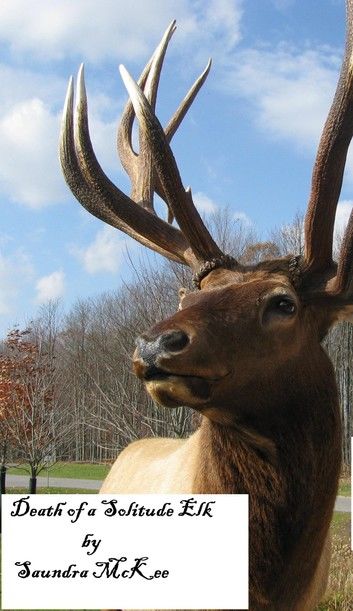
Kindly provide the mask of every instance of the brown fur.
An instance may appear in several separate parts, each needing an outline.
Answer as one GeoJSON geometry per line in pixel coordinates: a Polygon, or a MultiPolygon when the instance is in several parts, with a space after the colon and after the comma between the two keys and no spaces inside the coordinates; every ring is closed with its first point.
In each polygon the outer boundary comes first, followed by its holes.
{"type": "MultiPolygon", "coordinates": [[[[329,563],[329,526],[335,499],[340,468],[340,421],[336,386],[332,365],[319,343],[333,317],[328,311],[324,300],[320,307],[311,305],[308,295],[295,291],[284,271],[258,269],[242,273],[217,270],[204,280],[201,292],[190,294],[183,298],[182,309],[169,319],[157,324],[145,337],[148,342],[174,329],[185,331],[192,340],[181,352],[156,355],[156,364],[171,377],[146,381],[147,389],[157,401],[172,406],[185,403],[200,411],[203,417],[200,429],[187,440],[143,440],[130,445],[118,458],[102,488],[103,493],[137,492],[248,493],[250,500],[249,530],[250,534],[250,610],[255,611],[309,611],[318,603],[325,589],[329,563]],[[270,306],[273,295],[290,295],[298,306],[294,317],[279,316],[270,306]]],[[[134,362],[135,372],[143,379],[146,365],[137,350],[134,362]]]]}

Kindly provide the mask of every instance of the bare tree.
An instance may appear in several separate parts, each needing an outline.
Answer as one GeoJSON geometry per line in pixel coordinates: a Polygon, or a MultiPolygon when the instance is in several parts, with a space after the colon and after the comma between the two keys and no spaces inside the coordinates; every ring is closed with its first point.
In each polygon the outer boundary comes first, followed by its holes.
{"type": "Polygon", "coordinates": [[[282,255],[292,254],[297,255],[303,255],[304,251],[304,216],[300,213],[297,212],[294,217],[293,221],[291,223],[283,225],[279,228],[275,228],[271,233],[271,241],[277,245],[279,253],[282,255]]]}

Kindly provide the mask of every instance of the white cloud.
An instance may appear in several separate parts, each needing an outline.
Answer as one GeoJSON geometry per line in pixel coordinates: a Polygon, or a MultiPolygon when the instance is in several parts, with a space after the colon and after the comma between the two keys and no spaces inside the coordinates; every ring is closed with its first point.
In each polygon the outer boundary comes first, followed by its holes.
{"type": "Polygon", "coordinates": [[[48,301],[57,299],[63,295],[65,290],[65,276],[64,272],[60,270],[61,271],[56,271],[46,276],[41,277],[36,283],[36,288],[37,292],[36,301],[38,303],[44,303],[48,301]]]}
{"type": "MultiPolygon", "coordinates": [[[[40,90],[43,98],[36,97],[16,100],[11,106],[0,92],[0,191],[13,201],[31,208],[41,208],[51,204],[61,202],[68,198],[69,192],[65,185],[58,159],[58,144],[61,114],[54,111],[51,104],[46,102],[45,98],[49,97],[42,82],[40,90]]],[[[110,103],[109,99],[104,96],[91,94],[89,102],[94,111],[90,111],[92,139],[98,157],[105,171],[116,171],[119,166],[115,149],[116,122],[105,121],[101,115],[110,103]]],[[[15,90],[16,71],[8,71],[7,76],[15,90]]],[[[61,81],[62,88],[60,95],[64,99],[65,89],[61,81]]],[[[26,92],[21,90],[22,96],[26,92]]],[[[16,98],[20,98],[19,92],[16,98]]]]}
{"type": "Polygon", "coordinates": [[[340,61],[337,52],[327,47],[299,50],[282,45],[273,51],[266,49],[249,49],[235,55],[231,66],[228,66],[224,78],[223,87],[228,93],[246,98],[255,113],[255,119],[261,129],[273,136],[294,143],[300,148],[312,149],[317,142],[335,89],[340,61]]]}
{"type": "Polygon", "coordinates": [[[126,239],[122,238],[120,232],[112,227],[108,226],[104,226],[97,234],[93,242],[85,248],[76,248],[72,249],[73,254],[83,263],[85,270],[91,274],[102,272],[116,273],[120,265],[122,255],[126,246],[126,239]]]}
{"type": "Polygon", "coordinates": [[[196,192],[193,196],[193,200],[198,211],[204,213],[215,213],[219,206],[210,198],[202,192],[196,192]]]}
{"type": "Polygon", "coordinates": [[[9,254],[0,253],[0,315],[8,315],[14,313],[14,317],[19,296],[25,284],[31,280],[33,273],[32,265],[27,255],[21,250],[17,250],[9,254]]]}
{"type": "Polygon", "coordinates": [[[5,114],[13,107],[29,99],[39,98],[47,105],[62,104],[67,84],[68,79],[60,77],[55,74],[51,71],[40,72],[25,68],[16,67],[0,63],[0,81],[2,85],[0,91],[0,99],[1,115],[5,114]]]}
{"type": "Polygon", "coordinates": [[[43,61],[43,48],[45,61],[50,58],[59,59],[74,54],[92,61],[115,57],[121,60],[141,58],[149,53],[151,43],[157,42],[160,34],[170,21],[175,17],[183,26],[189,42],[196,45],[206,37],[219,46],[232,46],[239,38],[239,32],[242,0],[211,0],[206,3],[189,0],[150,0],[144,3],[139,0],[105,0],[101,2],[94,0],[52,0],[48,2],[44,0],[13,0],[0,3],[0,37],[8,43],[13,53],[22,54],[29,51],[35,54],[43,61]],[[218,38],[222,32],[221,44],[218,38]]]}
{"type": "Polygon", "coordinates": [[[0,154],[2,161],[0,167],[0,176],[2,184],[2,190],[14,201],[22,203],[30,207],[38,208],[53,202],[62,200],[65,196],[64,184],[59,172],[57,157],[58,117],[53,116],[48,108],[40,99],[34,98],[15,105],[0,121],[0,154]]]}
{"type": "Polygon", "coordinates": [[[210,0],[207,2],[188,2],[188,9],[189,15],[186,20],[182,16],[180,27],[181,31],[180,36],[184,48],[189,46],[194,46],[194,55],[200,61],[204,61],[205,55],[210,54],[219,63],[228,55],[239,42],[241,38],[241,24],[243,0],[210,0]]]}
{"type": "Polygon", "coordinates": [[[38,208],[65,199],[67,194],[59,168],[57,150],[58,146],[59,118],[57,109],[58,101],[64,98],[65,80],[52,75],[36,73],[30,70],[0,65],[0,78],[3,85],[0,92],[0,191],[3,196],[29,207],[38,208]]]}
{"type": "Polygon", "coordinates": [[[338,204],[336,214],[334,230],[334,241],[336,241],[343,237],[344,231],[348,222],[350,214],[353,208],[353,200],[341,200],[338,204]]]}

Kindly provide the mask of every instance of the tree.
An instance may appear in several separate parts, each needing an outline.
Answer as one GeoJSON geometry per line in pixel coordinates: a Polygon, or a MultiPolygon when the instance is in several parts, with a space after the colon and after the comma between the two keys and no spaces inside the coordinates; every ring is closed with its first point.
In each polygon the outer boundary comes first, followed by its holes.
{"type": "Polygon", "coordinates": [[[271,239],[277,246],[279,253],[284,256],[289,254],[296,255],[304,255],[304,218],[302,214],[296,213],[292,222],[279,228],[273,230],[271,234],[271,239]]]}
{"type": "Polygon", "coordinates": [[[279,256],[279,250],[277,246],[274,242],[268,241],[263,242],[258,242],[248,245],[245,249],[243,255],[241,259],[242,263],[249,264],[255,264],[261,261],[275,258],[279,256]]]}
{"type": "Polygon", "coordinates": [[[61,414],[56,410],[57,404],[55,395],[56,391],[56,381],[54,359],[49,357],[40,344],[32,341],[30,329],[22,331],[14,329],[8,335],[5,341],[5,351],[0,357],[0,413],[3,414],[2,427],[3,442],[7,439],[11,444],[15,457],[29,465],[30,481],[30,492],[35,492],[37,477],[41,470],[49,463],[55,462],[55,432],[60,430],[60,436],[65,435],[65,427],[58,427],[56,421],[61,418],[61,414]]]}

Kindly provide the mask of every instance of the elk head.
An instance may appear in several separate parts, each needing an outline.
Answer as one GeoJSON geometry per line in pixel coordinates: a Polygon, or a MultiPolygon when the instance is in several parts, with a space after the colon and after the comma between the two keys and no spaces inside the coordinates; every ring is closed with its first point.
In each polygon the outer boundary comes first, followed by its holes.
{"type": "Polygon", "coordinates": [[[232,419],[237,397],[250,397],[259,388],[273,387],[273,379],[286,379],[295,369],[299,375],[303,368],[298,364],[316,362],[326,358],[319,344],[334,321],[350,316],[353,311],[353,218],[351,214],[337,266],[332,259],[333,228],[348,147],[353,134],[353,71],[352,44],[353,0],[347,0],[348,27],[345,57],[337,90],[321,139],[313,173],[312,186],[305,222],[305,252],[303,257],[293,256],[263,262],[254,266],[244,266],[221,251],[207,230],[193,202],[191,191],[184,188],[169,143],[208,74],[210,63],[186,96],[164,130],[155,115],[157,89],[166,48],[175,29],[175,21],[171,24],[136,84],[124,68],[119,69],[131,99],[125,107],[118,132],[118,148],[122,163],[132,182],[131,199],[122,193],[105,175],[94,154],[88,131],[87,106],[82,69],[79,74],[76,117],[74,122],[72,81],[69,87],[64,114],[61,142],[61,162],[66,180],[77,199],[94,215],[159,253],[193,268],[196,291],[182,296],[180,310],[173,316],[155,326],[138,339],[134,359],[134,371],[145,382],[148,390],[157,401],[168,406],[189,405],[220,421],[232,419]],[[168,208],[168,223],[157,216],[153,206],[153,192],[161,196],[168,208]],[[139,155],[132,148],[132,128],[135,115],[139,122],[139,155]],[[175,218],[179,228],[172,224],[175,218]]]}

